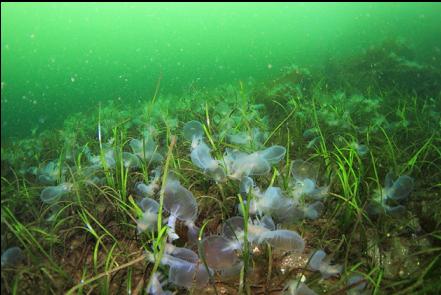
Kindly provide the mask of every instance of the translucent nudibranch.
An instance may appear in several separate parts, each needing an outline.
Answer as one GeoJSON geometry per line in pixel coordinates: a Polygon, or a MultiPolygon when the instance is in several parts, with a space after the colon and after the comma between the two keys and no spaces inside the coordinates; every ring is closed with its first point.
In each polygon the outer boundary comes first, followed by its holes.
{"type": "Polygon", "coordinates": [[[15,266],[21,262],[24,258],[23,252],[21,248],[14,246],[16,247],[11,247],[7,249],[2,253],[1,258],[1,266],[4,267],[15,266]]]}
{"type": "Polygon", "coordinates": [[[132,169],[140,167],[141,164],[139,158],[134,154],[127,152],[123,152],[122,155],[123,164],[125,168],[132,169]]]}
{"type": "Polygon", "coordinates": [[[152,197],[159,189],[160,188],[159,183],[161,173],[161,169],[159,167],[153,170],[155,175],[151,178],[149,185],[142,182],[137,182],[135,185],[135,190],[138,195],[145,197],[152,197]]]}
{"type": "Polygon", "coordinates": [[[327,196],[329,190],[329,186],[322,186],[320,187],[317,185],[318,173],[319,168],[315,165],[311,163],[301,160],[294,160],[291,164],[290,171],[293,181],[293,195],[295,200],[299,200],[303,196],[316,200],[320,200],[327,196]]]}
{"type": "Polygon", "coordinates": [[[227,136],[229,142],[230,142],[237,145],[241,145],[258,146],[258,147],[262,146],[266,136],[266,134],[262,132],[257,128],[253,128],[248,132],[243,132],[231,133],[229,132],[227,136]]]}
{"type": "Polygon", "coordinates": [[[183,132],[183,134],[184,138],[192,142],[200,139],[203,138],[204,132],[203,126],[200,122],[193,120],[188,122],[184,125],[183,132]]]}
{"type": "MultiPolygon", "coordinates": [[[[271,216],[278,221],[287,222],[294,222],[304,218],[313,219],[317,219],[320,215],[324,208],[323,203],[319,201],[309,204],[300,201],[300,196],[295,196],[293,199],[285,195],[281,188],[270,186],[262,193],[260,189],[255,185],[253,180],[249,177],[244,177],[240,184],[240,193],[244,196],[250,193],[253,197],[250,202],[249,209],[249,213],[253,215],[257,214],[261,216],[267,215],[271,216]]],[[[322,195],[321,188],[316,188],[314,185],[312,190],[318,191],[322,195]]],[[[241,208],[238,209],[241,213],[241,208]]]]}
{"type": "Polygon", "coordinates": [[[201,140],[192,147],[191,156],[192,163],[199,168],[203,170],[203,172],[209,175],[217,181],[221,181],[225,178],[225,174],[224,170],[220,164],[220,161],[213,158],[211,154],[211,151],[207,144],[201,140]]]}
{"type": "Polygon", "coordinates": [[[191,142],[191,157],[192,163],[218,182],[223,181],[225,177],[225,173],[220,161],[213,158],[211,154],[211,150],[208,145],[204,142],[203,138],[204,132],[203,127],[201,123],[197,121],[190,121],[185,124],[183,133],[185,138],[191,142]]]}
{"type": "Polygon", "coordinates": [[[262,233],[259,237],[259,244],[266,242],[275,248],[280,250],[296,252],[303,253],[305,246],[305,242],[297,232],[289,230],[279,229],[281,230],[267,231],[262,233]]]}
{"type": "Polygon", "coordinates": [[[59,164],[53,161],[52,160],[42,168],[36,170],[36,174],[38,182],[44,185],[54,185],[60,175],[60,171],[62,175],[63,174],[65,169],[64,168],[60,170],[59,164]]]}
{"type": "Polygon", "coordinates": [[[158,151],[158,146],[151,135],[148,133],[144,133],[143,139],[132,139],[129,144],[134,154],[138,156],[139,158],[149,162],[155,162],[155,163],[163,161],[163,157],[158,151]]]}
{"type": "Polygon", "coordinates": [[[71,191],[73,185],[70,183],[61,183],[60,185],[56,186],[50,186],[43,189],[40,195],[40,197],[41,201],[47,204],[51,204],[56,202],[60,200],[60,199],[71,191]]]}
{"type": "Polygon", "coordinates": [[[226,165],[229,177],[235,179],[241,180],[243,177],[257,175],[264,175],[269,173],[271,169],[271,165],[277,164],[285,156],[286,150],[284,147],[276,145],[260,151],[249,154],[235,150],[226,149],[224,156],[224,162],[226,165]]]}
{"type": "Polygon", "coordinates": [[[327,255],[326,254],[323,250],[319,250],[315,252],[314,252],[311,257],[309,263],[308,268],[314,271],[320,271],[321,274],[324,279],[328,278],[332,276],[339,276],[343,269],[342,265],[332,265],[325,259],[327,255]]]}
{"type": "Polygon", "coordinates": [[[143,231],[150,230],[155,230],[157,225],[159,205],[158,202],[153,199],[146,197],[141,200],[141,201],[139,205],[143,211],[142,215],[137,221],[137,227],[138,233],[145,232],[143,231]]]}
{"type": "Polygon", "coordinates": [[[377,214],[383,211],[390,213],[394,213],[399,212],[405,209],[405,207],[399,203],[407,198],[410,194],[413,189],[414,185],[414,181],[412,177],[405,175],[398,177],[394,182],[392,173],[388,173],[385,178],[385,186],[381,189],[376,191],[373,197],[372,203],[371,203],[369,208],[371,214],[377,214]]]}
{"type": "MultiPolygon", "coordinates": [[[[297,232],[283,229],[277,229],[274,222],[270,216],[264,216],[263,218],[248,222],[248,242],[255,245],[259,245],[264,243],[268,243],[275,248],[283,251],[302,252],[304,251],[305,243],[301,236],[297,232]]],[[[222,228],[222,236],[231,241],[225,245],[225,249],[234,250],[240,249],[243,242],[244,232],[244,221],[242,217],[236,216],[225,221],[222,228]]]]}
{"type": "Polygon", "coordinates": [[[308,287],[305,283],[300,280],[294,280],[289,282],[287,288],[288,290],[287,294],[292,295],[317,295],[317,293],[308,287]]]}
{"type": "Polygon", "coordinates": [[[198,209],[196,200],[191,192],[182,186],[179,181],[175,179],[170,175],[165,185],[164,198],[164,207],[170,214],[168,221],[168,228],[169,226],[168,234],[170,239],[174,240],[179,238],[175,231],[176,220],[184,221],[188,225],[192,225],[197,216],[198,209]]]}
{"type": "MultiPolygon", "coordinates": [[[[168,281],[177,286],[189,289],[193,287],[200,289],[208,284],[209,274],[212,270],[205,267],[195,252],[189,249],[176,247],[168,243],[165,248],[165,252],[160,262],[161,264],[170,266],[169,267],[168,281]]],[[[153,257],[151,254],[149,259],[153,261],[153,257]]]]}
{"type": "Polygon", "coordinates": [[[211,269],[216,270],[221,270],[230,268],[239,260],[236,254],[234,248],[230,247],[231,243],[228,239],[222,236],[210,236],[202,239],[202,247],[205,260],[207,264],[211,269]]]}

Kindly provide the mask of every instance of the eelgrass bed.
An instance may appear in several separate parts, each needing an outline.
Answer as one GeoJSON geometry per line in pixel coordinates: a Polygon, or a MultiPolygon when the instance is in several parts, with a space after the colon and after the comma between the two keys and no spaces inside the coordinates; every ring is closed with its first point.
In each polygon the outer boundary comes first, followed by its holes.
{"type": "Polygon", "coordinates": [[[439,292],[441,241],[440,223],[441,151],[441,102],[438,70],[425,65],[414,69],[384,52],[387,61],[368,71],[362,65],[370,57],[369,52],[340,65],[339,72],[312,72],[291,66],[275,80],[258,84],[239,83],[212,89],[195,89],[178,97],[160,94],[160,82],[150,102],[132,107],[112,103],[99,105],[94,113],[71,115],[60,130],[51,130],[2,146],[2,294],[165,294],[169,293],[220,294],[434,294],[439,292]],[[409,77],[424,77],[427,87],[413,87],[409,77]],[[344,71],[361,67],[357,77],[348,77],[344,71]]]}

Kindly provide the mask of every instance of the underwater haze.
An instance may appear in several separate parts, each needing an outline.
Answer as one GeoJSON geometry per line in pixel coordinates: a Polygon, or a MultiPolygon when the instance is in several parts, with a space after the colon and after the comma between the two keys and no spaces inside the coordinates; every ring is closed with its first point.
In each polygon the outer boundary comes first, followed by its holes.
{"type": "Polygon", "coordinates": [[[1,294],[248,294],[316,295],[321,294],[367,295],[372,294],[441,294],[441,43],[441,3],[1,3],[1,294]]]}
{"type": "Polygon", "coordinates": [[[429,62],[441,49],[441,6],[436,3],[245,3],[113,3],[100,4],[87,3],[1,3],[1,119],[2,141],[25,136],[43,129],[60,127],[64,117],[72,113],[95,110],[99,103],[111,100],[132,105],[152,98],[158,78],[162,77],[161,92],[177,94],[190,87],[209,87],[241,81],[270,79],[280,74],[280,68],[293,64],[311,67],[321,67],[326,61],[358,53],[389,38],[405,40],[421,58],[429,62]]]}

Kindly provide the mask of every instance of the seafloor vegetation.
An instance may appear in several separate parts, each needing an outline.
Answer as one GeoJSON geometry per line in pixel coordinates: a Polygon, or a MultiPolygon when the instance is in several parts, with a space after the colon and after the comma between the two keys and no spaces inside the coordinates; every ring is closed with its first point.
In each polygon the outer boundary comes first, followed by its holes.
{"type": "Polygon", "coordinates": [[[192,87],[179,96],[160,94],[160,80],[152,100],[134,107],[114,103],[98,106],[95,113],[71,115],[60,130],[49,130],[1,146],[1,196],[2,294],[126,294],[206,293],[211,294],[433,294],[440,292],[441,220],[441,79],[440,63],[418,62],[404,44],[387,42],[348,60],[335,60],[321,69],[309,70],[292,66],[285,69],[278,78],[264,83],[246,82],[210,89],[192,87]]]}

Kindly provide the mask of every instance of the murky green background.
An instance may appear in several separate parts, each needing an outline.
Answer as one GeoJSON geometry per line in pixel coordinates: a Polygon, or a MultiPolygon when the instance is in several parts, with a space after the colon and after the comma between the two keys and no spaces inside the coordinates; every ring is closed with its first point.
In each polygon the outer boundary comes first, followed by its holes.
{"type": "Polygon", "coordinates": [[[162,76],[161,93],[180,93],[190,87],[212,87],[221,84],[253,80],[262,81],[278,75],[282,67],[292,64],[318,69],[328,60],[356,54],[389,38],[403,39],[416,51],[419,60],[430,62],[441,49],[441,5],[436,3],[374,4],[339,4],[239,3],[202,3],[164,4],[144,3],[72,4],[40,3],[36,4],[14,3],[1,3],[1,124],[2,142],[12,138],[28,136],[33,131],[60,126],[68,113],[95,111],[99,103],[111,100],[132,104],[152,98],[158,77],[162,76]]]}

